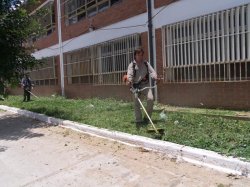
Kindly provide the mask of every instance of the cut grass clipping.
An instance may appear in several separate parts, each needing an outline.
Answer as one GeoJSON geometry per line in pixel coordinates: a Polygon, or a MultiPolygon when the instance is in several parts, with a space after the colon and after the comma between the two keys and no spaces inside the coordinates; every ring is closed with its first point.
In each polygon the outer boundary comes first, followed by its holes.
{"type": "MultiPolygon", "coordinates": [[[[173,111],[166,111],[165,113],[159,109],[153,112],[152,120],[157,127],[164,129],[165,133],[164,135],[160,137],[162,140],[199,148],[215,151],[222,154],[248,160],[250,160],[250,122],[246,121],[227,119],[223,118],[223,110],[218,110],[219,116],[207,116],[197,113],[193,113],[173,111]]],[[[134,120],[133,103],[124,102],[111,99],[72,99],[65,99],[61,97],[40,97],[30,102],[22,102],[22,97],[15,96],[11,96],[4,101],[1,101],[0,104],[16,107],[58,118],[70,120],[94,126],[148,137],[153,138],[159,138],[152,134],[147,132],[147,128],[143,126],[139,128],[134,124],[134,120]]],[[[215,109],[213,113],[217,113],[215,109]]]]}

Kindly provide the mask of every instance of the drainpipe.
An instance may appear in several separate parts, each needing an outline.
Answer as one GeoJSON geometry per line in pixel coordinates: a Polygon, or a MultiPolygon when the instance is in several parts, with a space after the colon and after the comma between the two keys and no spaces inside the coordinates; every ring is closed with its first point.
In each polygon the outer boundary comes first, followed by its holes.
{"type": "MultiPolygon", "coordinates": [[[[152,13],[154,9],[154,0],[147,0],[148,19],[148,36],[149,54],[149,58],[150,64],[157,72],[156,59],[156,53],[155,36],[155,29],[153,23],[152,17],[152,13]]],[[[156,88],[154,90],[155,101],[157,102],[158,100],[157,85],[156,88]]],[[[150,82],[151,86],[154,86],[154,82],[152,81],[150,82]]]]}
{"type": "Polygon", "coordinates": [[[57,0],[57,14],[58,30],[58,34],[59,48],[60,52],[59,50],[60,64],[60,72],[61,88],[61,94],[64,98],[65,94],[64,81],[64,67],[63,50],[62,41],[61,24],[61,5],[60,0],[57,0]]]}

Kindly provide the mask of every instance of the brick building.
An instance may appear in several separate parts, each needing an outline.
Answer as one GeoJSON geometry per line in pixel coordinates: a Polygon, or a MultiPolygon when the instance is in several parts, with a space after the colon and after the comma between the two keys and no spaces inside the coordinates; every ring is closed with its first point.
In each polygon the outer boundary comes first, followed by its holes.
{"type": "MultiPolygon", "coordinates": [[[[153,63],[159,75],[163,76],[164,81],[158,85],[156,95],[158,102],[171,105],[200,107],[250,109],[250,4],[250,0],[152,0],[152,12],[154,52],[153,63]]],[[[127,86],[122,83],[122,77],[126,72],[128,64],[133,58],[133,50],[141,45],[145,50],[145,56],[148,60],[149,53],[148,34],[148,21],[147,0],[61,0],[60,5],[58,0],[43,0],[36,10],[45,7],[51,10],[41,21],[46,29],[44,36],[33,38],[33,43],[38,50],[34,53],[35,57],[46,61],[45,65],[29,73],[37,85],[33,92],[39,95],[64,94],[69,98],[82,98],[97,97],[104,98],[111,97],[126,100],[132,100],[127,86]]],[[[35,9],[32,13],[36,13],[35,9]]]]}

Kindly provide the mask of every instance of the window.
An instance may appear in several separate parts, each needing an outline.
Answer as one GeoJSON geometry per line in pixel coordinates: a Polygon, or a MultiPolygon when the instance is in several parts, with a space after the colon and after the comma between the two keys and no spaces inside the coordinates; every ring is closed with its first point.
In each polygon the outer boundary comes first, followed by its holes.
{"type": "Polygon", "coordinates": [[[129,64],[133,59],[133,52],[136,48],[140,46],[140,38],[138,34],[136,34],[113,40],[92,46],[76,51],[66,54],[65,69],[65,74],[67,78],[69,84],[74,84],[85,83],[99,85],[121,85],[123,75],[127,72],[127,68],[129,64]]]}
{"type": "Polygon", "coordinates": [[[65,65],[65,75],[67,78],[68,84],[87,83],[92,83],[93,81],[92,82],[93,75],[92,77],[92,72],[91,55],[90,48],[83,48],[83,49],[68,53],[65,57],[66,57],[65,65]]]}
{"type": "Polygon", "coordinates": [[[33,11],[35,12],[30,14],[33,15],[34,15],[39,23],[40,23],[39,33],[30,37],[31,38],[27,41],[29,46],[32,46],[34,42],[42,38],[46,37],[51,34],[55,31],[55,17],[54,6],[51,1],[50,1],[43,6],[37,10],[33,11]]]}
{"type": "Polygon", "coordinates": [[[57,85],[57,80],[56,71],[55,58],[53,57],[48,58],[42,59],[43,63],[38,67],[35,69],[28,72],[30,75],[32,82],[34,82],[36,86],[40,86],[49,85],[47,86],[57,85]]]}
{"type": "Polygon", "coordinates": [[[66,25],[74,24],[75,23],[87,17],[90,17],[95,15],[99,12],[101,12],[105,10],[115,4],[121,1],[122,0],[67,0],[69,1],[65,1],[65,17],[66,25]]]}
{"type": "Polygon", "coordinates": [[[194,82],[233,81],[239,81],[250,80],[250,4],[222,11],[184,21],[165,26],[162,28],[163,34],[164,56],[164,78],[165,82],[194,82]]]}
{"type": "Polygon", "coordinates": [[[47,13],[39,20],[42,26],[42,27],[45,31],[44,35],[42,36],[47,36],[51,34],[55,29],[55,18],[54,5],[50,4],[52,5],[47,5],[49,6],[44,8],[47,8],[47,13]]]}

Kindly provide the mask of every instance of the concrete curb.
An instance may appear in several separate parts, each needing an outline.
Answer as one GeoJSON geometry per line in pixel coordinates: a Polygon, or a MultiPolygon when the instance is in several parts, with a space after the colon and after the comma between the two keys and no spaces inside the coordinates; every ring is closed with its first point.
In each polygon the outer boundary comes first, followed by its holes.
{"type": "Polygon", "coordinates": [[[169,142],[162,141],[125,133],[103,129],[84,124],[78,123],[72,121],[59,119],[53,117],[49,117],[45,115],[32,112],[26,110],[22,110],[17,108],[0,105],[0,109],[23,115],[28,117],[42,121],[50,124],[54,124],[59,125],[63,127],[68,128],[92,135],[97,136],[108,139],[110,139],[135,146],[140,146],[146,149],[162,152],[173,158],[182,159],[185,161],[192,163],[196,165],[201,166],[212,168],[219,171],[231,174],[240,175],[250,178],[250,163],[242,161],[236,158],[226,157],[214,152],[182,145],[177,144],[169,142]]]}

